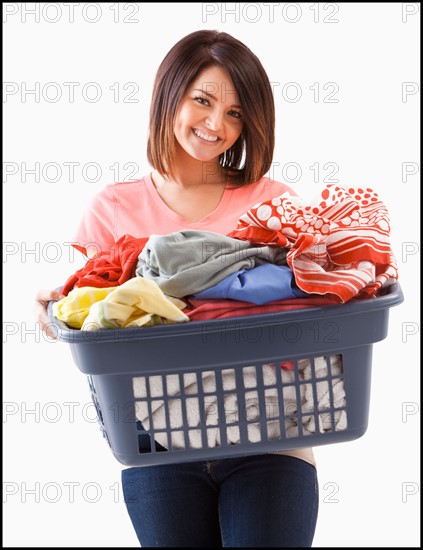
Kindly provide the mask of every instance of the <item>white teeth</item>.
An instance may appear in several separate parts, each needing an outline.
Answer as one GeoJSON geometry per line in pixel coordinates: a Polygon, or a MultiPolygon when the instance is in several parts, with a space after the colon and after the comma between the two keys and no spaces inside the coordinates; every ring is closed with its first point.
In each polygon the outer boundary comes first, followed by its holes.
{"type": "Polygon", "coordinates": [[[218,137],[216,136],[208,136],[207,134],[203,134],[203,133],[197,130],[194,130],[195,135],[196,135],[207,141],[214,142],[218,140],[218,137]]]}

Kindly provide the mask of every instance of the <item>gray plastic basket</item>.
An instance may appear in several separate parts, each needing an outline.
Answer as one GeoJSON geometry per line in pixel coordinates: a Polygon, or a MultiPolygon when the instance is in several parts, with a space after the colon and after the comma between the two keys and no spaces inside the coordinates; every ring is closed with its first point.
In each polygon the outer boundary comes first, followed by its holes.
{"type": "Polygon", "coordinates": [[[385,295],[370,299],[350,302],[346,304],[208,321],[192,321],[188,323],[137,328],[107,329],[90,332],[71,329],[53,317],[51,302],[48,309],[51,323],[55,325],[59,339],[70,344],[75,363],[82,372],[88,375],[92,398],[97,410],[100,425],[116,459],[127,466],[142,466],[257,454],[350,441],[361,437],[367,430],[371,387],[372,344],[385,338],[388,330],[388,309],[403,302],[401,287],[397,284],[388,288],[385,295]]]}

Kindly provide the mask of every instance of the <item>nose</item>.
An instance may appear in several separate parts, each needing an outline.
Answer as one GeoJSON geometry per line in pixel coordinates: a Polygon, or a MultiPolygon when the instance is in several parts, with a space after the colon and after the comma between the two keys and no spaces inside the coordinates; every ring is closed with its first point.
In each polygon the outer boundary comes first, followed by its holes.
{"type": "Polygon", "coordinates": [[[211,113],[209,113],[205,121],[208,128],[213,131],[217,132],[218,131],[222,128],[223,120],[223,113],[216,109],[211,113]]]}

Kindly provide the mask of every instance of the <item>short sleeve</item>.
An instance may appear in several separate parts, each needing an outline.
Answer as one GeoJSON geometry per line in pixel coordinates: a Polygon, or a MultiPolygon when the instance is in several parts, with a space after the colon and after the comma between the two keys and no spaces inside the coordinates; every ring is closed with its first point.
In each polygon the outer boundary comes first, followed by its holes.
{"type": "Polygon", "coordinates": [[[267,181],[267,185],[269,194],[269,200],[277,197],[287,192],[295,197],[299,195],[291,188],[285,184],[269,178],[267,181]]]}
{"type": "Polygon", "coordinates": [[[116,242],[115,228],[116,224],[117,205],[109,186],[93,197],[87,209],[83,215],[78,228],[74,235],[73,242],[89,249],[99,252],[107,250],[116,242]]]}

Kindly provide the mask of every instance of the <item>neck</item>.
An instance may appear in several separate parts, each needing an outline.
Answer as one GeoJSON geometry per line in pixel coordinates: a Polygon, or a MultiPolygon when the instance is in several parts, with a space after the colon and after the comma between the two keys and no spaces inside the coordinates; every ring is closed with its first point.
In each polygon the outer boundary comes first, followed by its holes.
{"type": "Polygon", "coordinates": [[[174,176],[172,182],[184,188],[190,188],[199,186],[221,184],[227,183],[225,173],[219,163],[218,158],[211,161],[205,162],[195,159],[186,153],[182,148],[178,147],[176,159],[173,165],[174,176]]]}

